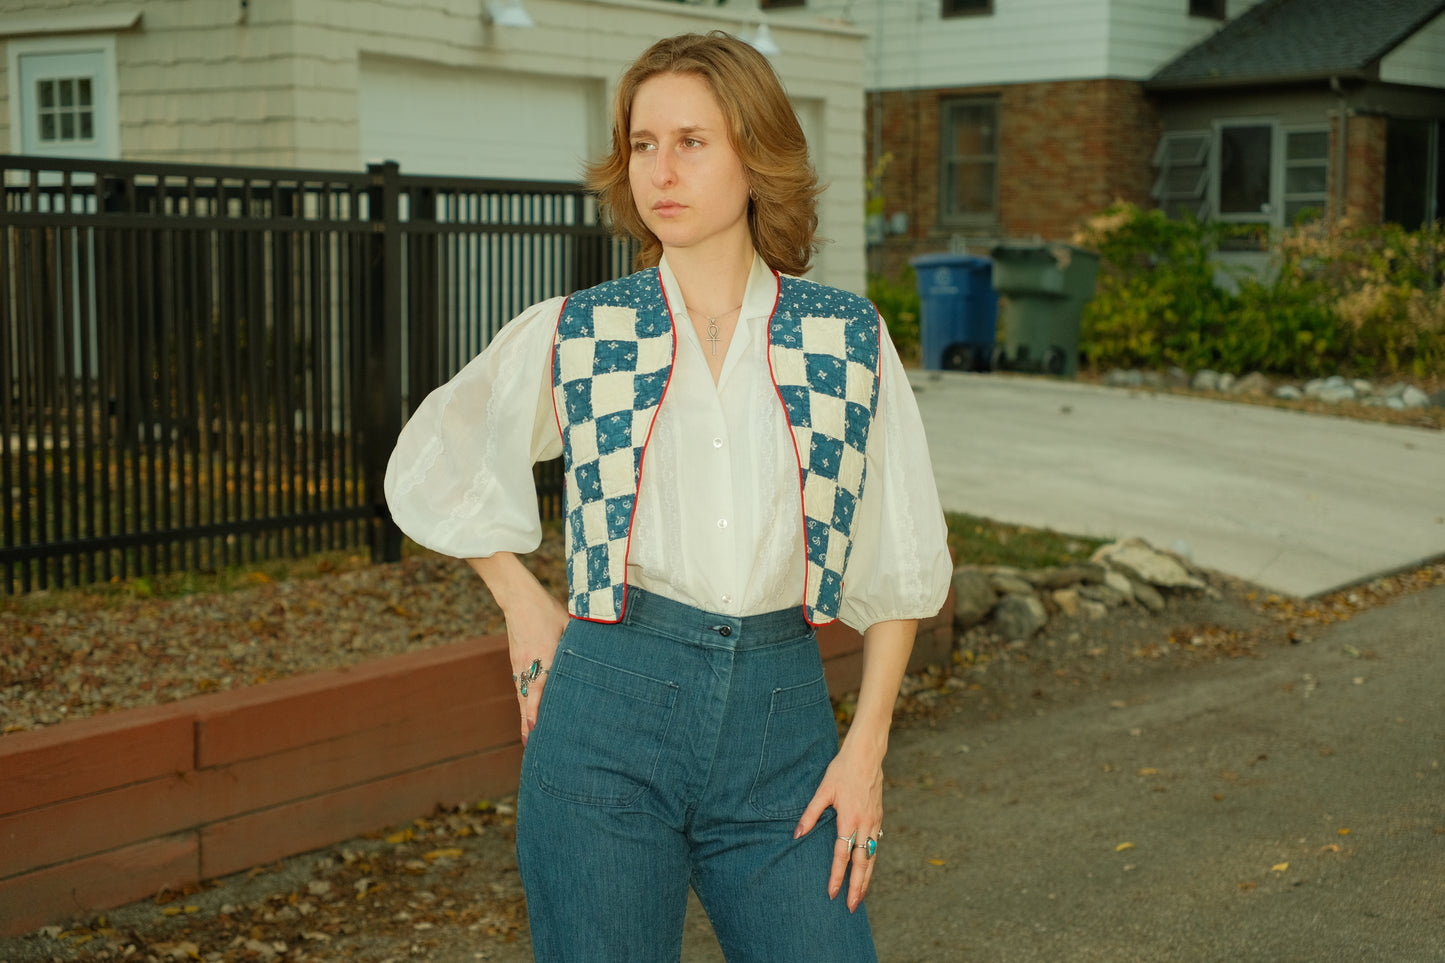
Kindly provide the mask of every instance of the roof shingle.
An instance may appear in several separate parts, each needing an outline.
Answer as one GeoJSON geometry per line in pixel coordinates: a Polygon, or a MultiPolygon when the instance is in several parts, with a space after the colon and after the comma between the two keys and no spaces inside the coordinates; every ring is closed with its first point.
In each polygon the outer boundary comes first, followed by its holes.
{"type": "Polygon", "coordinates": [[[1445,0],[1264,0],[1157,71],[1147,84],[1152,87],[1188,87],[1263,83],[1360,75],[1445,10],[1445,0]]]}

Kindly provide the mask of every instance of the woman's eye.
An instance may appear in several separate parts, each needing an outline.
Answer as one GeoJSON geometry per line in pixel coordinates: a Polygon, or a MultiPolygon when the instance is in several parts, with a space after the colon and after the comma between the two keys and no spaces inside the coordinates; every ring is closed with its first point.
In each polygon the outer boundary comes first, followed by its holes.
{"type": "Polygon", "coordinates": [[[653,146],[647,142],[634,142],[632,145],[633,152],[644,152],[650,150],[653,146]]]}
{"type": "Polygon", "coordinates": [[[701,146],[701,141],[695,138],[685,138],[683,142],[684,146],[691,148],[701,146]]]}

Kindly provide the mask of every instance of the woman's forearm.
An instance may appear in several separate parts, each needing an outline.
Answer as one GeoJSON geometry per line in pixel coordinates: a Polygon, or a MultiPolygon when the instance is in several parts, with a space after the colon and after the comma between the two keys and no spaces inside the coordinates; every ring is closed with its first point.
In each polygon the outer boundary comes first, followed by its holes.
{"type": "Polygon", "coordinates": [[[854,752],[866,753],[880,763],[886,752],[894,707],[911,652],[918,625],[918,620],[892,620],[875,623],[864,632],[863,669],[856,710],[843,747],[854,752]]]}

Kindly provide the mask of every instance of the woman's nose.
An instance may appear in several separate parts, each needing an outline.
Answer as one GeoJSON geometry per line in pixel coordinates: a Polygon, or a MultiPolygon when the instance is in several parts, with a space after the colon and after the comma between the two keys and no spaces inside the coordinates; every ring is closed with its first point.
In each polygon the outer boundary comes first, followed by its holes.
{"type": "Polygon", "coordinates": [[[654,153],[654,167],[652,179],[655,186],[664,187],[675,182],[675,174],[671,160],[666,151],[659,150],[654,153]]]}

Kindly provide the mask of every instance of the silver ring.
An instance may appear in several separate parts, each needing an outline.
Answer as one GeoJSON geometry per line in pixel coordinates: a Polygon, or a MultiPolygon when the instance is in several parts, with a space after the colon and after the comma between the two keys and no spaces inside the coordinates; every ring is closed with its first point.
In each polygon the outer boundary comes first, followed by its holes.
{"type": "Polygon", "coordinates": [[[541,675],[547,674],[549,670],[542,667],[539,659],[534,659],[530,666],[520,673],[513,673],[513,683],[519,683],[519,693],[524,698],[528,697],[530,685],[541,675]]]}
{"type": "Polygon", "coordinates": [[[846,837],[840,835],[836,837],[838,840],[843,841],[849,844],[850,848],[853,847],[856,839],[857,831],[855,831],[846,837]]]}
{"type": "Polygon", "coordinates": [[[877,837],[870,836],[865,838],[865,842],[853,846],[852,848],[865,850],[865,858],[871,859],[875,856],[877,847],[877,837]]]}

